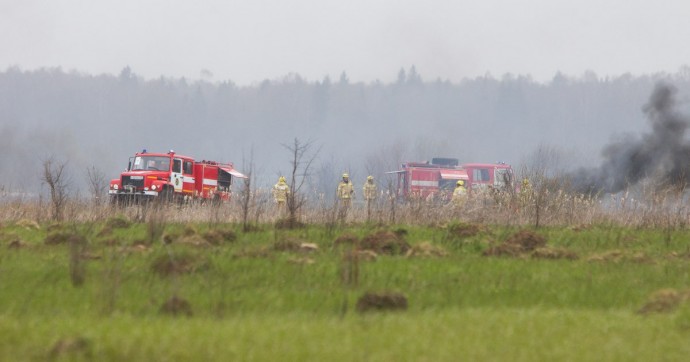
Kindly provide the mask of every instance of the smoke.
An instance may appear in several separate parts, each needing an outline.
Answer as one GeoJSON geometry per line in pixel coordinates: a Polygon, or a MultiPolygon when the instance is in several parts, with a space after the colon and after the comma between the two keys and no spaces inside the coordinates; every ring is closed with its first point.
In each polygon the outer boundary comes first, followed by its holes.
{"type": "Polygon", "coordinates": [[[651,132],[638,137],[629,136],[621,140],[605,146],[602,152],[605,161],[597,169],[581,169],[570,178],[577,191],[591,194],[602,193],[616,193],[643,180],[651,180],[659,187],[675,187],[681,189],[686,187],[690,181],[690,143],[685,138],[685,132],[690,124],[690,119],[676,111],[676,87],[663,83],[658,83],[643,110],[646,114],[651,126],[651,132]]]}

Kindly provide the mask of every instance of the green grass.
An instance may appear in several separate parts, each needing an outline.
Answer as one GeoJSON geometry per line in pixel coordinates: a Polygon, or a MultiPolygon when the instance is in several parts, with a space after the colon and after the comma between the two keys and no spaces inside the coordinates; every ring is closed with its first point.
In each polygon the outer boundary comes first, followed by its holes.
{"type": "MultiPolygon", "coordinates": [[[[396,360],[684,360],[690,350],[690,308],[685,306],[674,312],[644,316],[635,313],[654,291],[665,288],[688,289],[690,284],[690,258],[669,256],[686,254],[690,243],[688,232],[597,226],[578,231],[562,228],[539,229],[551,246],[567,248],[580,254],[579,260],[539,260],[528,258],[483,257],[481,252],[519,229],[492,225],[476,236],[459,239],[443,228],[403,226],[412,245],[427,241],[445,248],[451,255],[441,258],[407,258],[403,256],[379,256],[375,262],[359,262],[359,283],[347,286],[341,282],[342,252],[331,244],[344,231],[362,237],[376,229],[365,225],[334,231],[317,226],[287,231],[264,226],[261,232],[241,233],[235,225],[218,225],[237,232],[237,240],[216,246],[202,247],[156,242],[146,251],[122,252],[123,248],[147,238],[147,224],[136,224],[99,235],[104,226],[82,224],[64,228],[88,235],[88,253],[101,259],[84,260],[86,281],[81,287],[73,287],[70,278],[70,245],[43,245],[47,227],[36,230],[8,224],[0,232],[0,360],[43,360],[50,357],[67,360],[359,360],[385,361],[396,360]],[[409,308],[403,312],[358,314],[354,309],[358,297],[366,291],[396,291],[407,295],[409,308]],[[195,261],[193,273],[164,277],[153,272],[154,261],[171,256],[195,261]],[[315,254],[273,251],[273,242],[290,238],[316,243],[321,247],[315,254]],[[189,301],[194,315],[190,317],[173,317],[159,313],[163,303],[174,295],[189,301]],[[643,254],[645,258],[592,262],[587,257],[613,250],[643,254]],[[85,345],[50,354],[57,342],[83,338],[85,345]],[[7,243],[18,238],[28,246],[10,250],[7,243]],[[106,240],[117,240],[117,246],[105,246],[106,240]],[[301,263],[307,257],[314,263],[301,263]]],[[[205,233],[212,225],[167,225],[166,234],[205,233]]]]}

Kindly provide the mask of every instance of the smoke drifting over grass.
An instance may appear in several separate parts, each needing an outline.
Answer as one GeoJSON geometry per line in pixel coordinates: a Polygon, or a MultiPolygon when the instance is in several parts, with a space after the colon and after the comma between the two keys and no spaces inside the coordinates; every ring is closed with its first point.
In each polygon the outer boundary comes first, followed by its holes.
{"type": "Polygon", "coordinates": [[[602,153],[605,160],[600,167],[592,169],[581,169],[570,178],[577,191],[590,194],[601,193],[615,193],[648,178],[661,187],[685,188],[690,180],[690,143],[685,137],[685,133],[690,123],[690,118],[686,115],[680,114],[676,109],[676,87],[663,83],[658,83],[644,109],[652,129],[651,133],[643,134],[641,138],[629,136],[624,139],[605,146],[602,153]]]}

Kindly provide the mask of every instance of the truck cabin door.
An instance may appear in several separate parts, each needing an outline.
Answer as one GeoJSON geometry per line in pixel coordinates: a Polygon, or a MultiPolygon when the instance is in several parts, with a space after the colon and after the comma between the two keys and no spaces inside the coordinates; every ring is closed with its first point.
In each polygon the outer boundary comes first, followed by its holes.
{"type": "Polygon", "coordinates": [[[184,179],[182,173],[182,167],[183,163],[182,159],[176,158],[173,161],[173,165],[171,175],[171,181],[173,185],[174,189],[176,193],[181,193],[183,189],[184,179]]]}

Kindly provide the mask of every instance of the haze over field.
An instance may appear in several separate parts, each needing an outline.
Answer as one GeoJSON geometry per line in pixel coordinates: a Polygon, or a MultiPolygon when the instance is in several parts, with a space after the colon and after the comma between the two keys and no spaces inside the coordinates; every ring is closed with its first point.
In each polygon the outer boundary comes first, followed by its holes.
{"type": "Polygon", "coordinates": [[[603,148],[613,140],[647,132],[648,124],[643,109],[659,79],[677,88],[675,111],[688,114],[690,48],[681,46],[690,36],[690,28],[685,24],[690,5],[679,0],[659,4],[624,1],[582,1],[572,5],[540,0],[518,2],[412,1],[347,2],[313,1],[202,2],[172,5],[162,1],[81,2],[68,0],[51,2],[0,0],[0,148],[5,156],[0,163],[0,185],[6,189],[39,189],[40,162],[50,156],[68,161],[71,175],[78,185],[87,167],[94,166],[115,178],[131,154],[144,148],[154,151],[174,150],[202,159],[235,162],[240,170],[252,151],[258,184],[269,184],[288,169],[289,156],[282,145],[298,138],[322,147],[315,169],[315,186],[324,189],[333,185],[342,171],[349,170],[359,186],[369,172],[379,177],[402,160],[424,160],[435,156],[456,157],[463,162],[508,162],[516,166],[530,162],[536,149],[547,146],[556,151],[562,167],[599,164],[603,148]]]}

